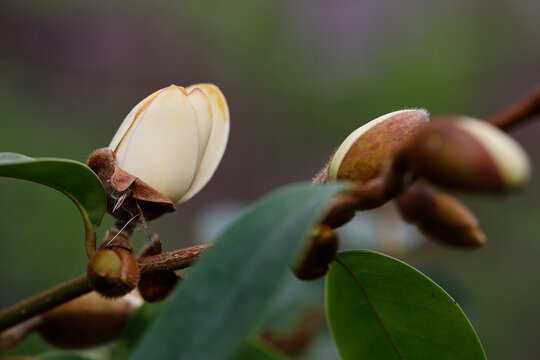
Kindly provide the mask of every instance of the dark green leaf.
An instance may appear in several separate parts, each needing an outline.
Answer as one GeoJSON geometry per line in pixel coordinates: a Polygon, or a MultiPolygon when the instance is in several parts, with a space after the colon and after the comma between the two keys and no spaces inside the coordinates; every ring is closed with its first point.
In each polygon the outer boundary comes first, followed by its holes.
{"type": "Polygon", "coordinates": [[[128,359],[133,350],[139,342],[142,336],[157,314],[163,303],[144,303],[132,316],[126,325],[120,336],[116,341],[115,346],[112,351],[112,358],[116,360],[121,360],[128,359]]]}
{"type": "Polygon", "coordinates": [[[224,359],[260,324],[267,306],[279,288],[293,258],[310,230],[319,220],[329,199],[344,189],[344,184],[327,185],[301,185],[291,186],[269,195],[250,208],[224,232],[216,243],[201,258],[169,299],[134,353],[133,359],[224,359]]]}
{"type": "Polygon", "coordinates": [[[261,341],[251,340],[253,341],[247,341],[241,344],[227,359],[230,360],[289,360],[289,357],[278,350],[273,348],[269,345],[261,341]]]}
{"type": "Polygon", "coordinates": [[[327,276],[327,315],[332,334],[341,357],[346,360],[353,359],[485,359],[485,354],[472,326],[461,309],[447,293],[427,277],[409,265],[385,255],[368,251],[351,251],[338,254],[327,276]]]}
{"type": "Polygon", "coordinates": [[[36,359],[37,360],[91,360],[91,358],[82,356],[77,354],[69,353],[54,352],[52,353],[47,353],[39,355],[36,359]]]}
{"type": "Polygon", "coordinates": [[[102,220],[106,210],[106,195],[100,180],[95,173],[84,164],[70,160],[50,158],[42,158],[34,159],[20,154],[10,153],[0,153],[0,176],[17,178],[40,183],[60,191],[70,198],[77,206],[82,216],[85,225],[87,242],[91,241],[102,220]]]}

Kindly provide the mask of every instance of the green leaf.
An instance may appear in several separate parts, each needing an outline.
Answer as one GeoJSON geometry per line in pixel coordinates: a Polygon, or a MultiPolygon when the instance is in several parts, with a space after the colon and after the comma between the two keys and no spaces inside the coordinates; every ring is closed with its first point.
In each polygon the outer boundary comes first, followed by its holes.
{"type": "Polygon", "coordinates": [[[321,217],[329,199],[346,188],[343,184],[327,185],[301,185],[289,186],[266,197],[250,208],[222,234],[216,244],[209,248],[192,269],[186,278],[169,299],[134,353],[133,359],[224,359],[261,323],[262,317],[272,298],[277,292],[293,258],[311,229],[321,217]]]}
{"type": "Polygon", "coordinates": [[[39,355],[36,359],[37,360],[91,360],[91,358],[76,354],[71,353],[53,352],[51,353],[47,353],[39,355]]]}
{"type": "Polygon", "coordinates": [[[241,344],[227,359],[232,360],[290,360],[290,357],[289,357],[278,350],[273,348],[269,345],[259,340],[254,340],[250,341],[247,341],[241,344]]]}
{"type": "Polygon", "coordinates": [[[338,254],[327,276],[326,308],[328,320],[333,337],[341,357],[346,359],[485,359],[485,354],[473,328],[462,310],[450,296],[434,282],[412,267],[400,261],[379,253],[367,251],[351,251],[338,254]]]}
{"type": "Polygon", "coordinates": [[[144,303],[131,317],[126,325],[112,350],[112,359],[119,360],[128,359],[130,354],[139,342],[144,333],[156,316],[162,305],[162,303],[144,303]]]}
{"type": "Polygon", "coordinates": [[[51,187],[65,194],[75,203],[83,217],[87,247],[87,251],[95,251],[95,234],[100,225],[106,210],[106,194],[101,182],[95,173],[84,164],[71,160],[51,158],[42,158],[34,159],[17,153],[0,153],[0,176],[16,178],[32,181],[51,187]],[[93,243],[94,249],[89,249],[93,243]]]}

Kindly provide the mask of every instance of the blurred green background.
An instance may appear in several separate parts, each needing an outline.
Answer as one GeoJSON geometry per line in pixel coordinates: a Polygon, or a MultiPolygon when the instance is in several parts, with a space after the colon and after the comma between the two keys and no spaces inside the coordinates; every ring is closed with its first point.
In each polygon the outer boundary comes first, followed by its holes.
{"type": "MultiPolygon", "coordinates": [[[[140,232],[136,242],[143,245],[147,233],[158,232],[167,250],[212,240],[219,229],[247,204],[276,187],[292,182],[309,180],[349,132],[379,115],[407,107],[424,107],[433,114],[460,113],[486,118],[528,92],[540,79],[540,2],[535,0],[379,1],[190,1],[186,2],[3,1],[0,5],[0,151],[18,152],[35,157],[61,157],[84,161],[93,150],[107,145],[127,112],[144,97],[163,86],[215,82],[226,94],[231,114],[231,132],[227,152],[213,180],[200,194],[172,214],[150,224],[146,233],[140,232]]],[[[540,259],[540,181],[536,173],[526,190],[500,197],[462,196],[476,213],[490,241],[484,248],[469,253],[427,242],[410,228],[398,222],[390,207],[375,213],[362,214],[343,231],[343,247],[366,247],[380,249],[401,258],[428,274],[460,302],[476,329],[490,359],[530,359],[539,357],[540,297],[538,267],[540,259]]],[[[6,306],[82,273],[86,266],[82,222],[74,205],[61,194],[35,184],[0,177],[0,306],[6,306]]],[[[529,123],[511,132],[528,150],[536,170],[540,165],[540,124],[529,123]]],[[[330,359],[334,351],[328,341],[314,341],[301,350],[308,359],[330,359]]],[[[296,295],[297,308],[305,308],[314,296],[296,295]]],[[[101,234],[113,223],[106,218],[101,234]]],[[[323,302],[320,289],[316,303],[323,302]]]]}

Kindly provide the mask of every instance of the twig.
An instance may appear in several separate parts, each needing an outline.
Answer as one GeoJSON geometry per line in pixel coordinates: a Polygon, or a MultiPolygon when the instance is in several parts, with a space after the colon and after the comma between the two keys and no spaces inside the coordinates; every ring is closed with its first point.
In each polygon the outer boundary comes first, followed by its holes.
{"type": "Polygon", "coordinates": [[[143,257],[138,260],[140,272],[142,274],[152,273],[152,272],[168,270],[177,270],[186,268],[191,266],[205,250],[211,246],[211,244],[205,244],[161,254],[152,256],[143,257]]]}
{"type": "Polygon", "coordinates": [[[521,99],[488,119],[487,121],[505,131],[525,121],[530,120],[536,116],[540,115],[540,83],[533,90],[521,99]]]}
{"type": "MultiPolygon", "coordinates": [[[[0,332],[14,325],[66,302],[92,291],[86,275],[82,275],[34,296],[24,300],[15,305],[0,312],[0,332]]],[[[141,274],[150,273],[162,270],[177,270],[186,268],[191,266],[194,262],[211,244],[206,244],[142,258],[138,261],[141,274]]]]}
{"type": "Polygon", "coordinates": [[[0,331],[52,308],[91,291],[91,289],[86,275],[82,275],[20,302],[17,304],[0,312],[0,331]]]}

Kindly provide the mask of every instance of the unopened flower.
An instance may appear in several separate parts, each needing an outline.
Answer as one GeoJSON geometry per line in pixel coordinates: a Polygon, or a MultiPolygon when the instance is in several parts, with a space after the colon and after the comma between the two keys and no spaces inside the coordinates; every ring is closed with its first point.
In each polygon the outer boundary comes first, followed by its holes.
{"type": "Polygon", "coordinates": [[[139,270],[137,260],[131,251],[121,247],[116,246],[99,250],[90,260],[87,266],[87,274],[90,285],[97,292],[106,297],[111,298],[121,297],[130,292],[136,287],[139,280],[139,270]]]}
{"type": "Polygon", "coordinates": [[[328,225],[318,225],[311,233],[308,242],[305,246],[292,265],[292,269],[295,276],[302,280],[311,280],[319,278],[325,275],[329,269],[329,265],[334,258],[338,248],[338,238],[334,231],[328,225]]]}
{"type": "Polygon", "coordinates": [[[484,121],[468,117],[451,117],[453,118],[436,121],[425,127],[418,132],[408,149],[406,157],[413,172],[417,175],[422,176],[436,184],[459,190],[482,191],[502,191],[521,186],[528,181],[530,170],[530,166],[528,156],[521,146],[504,132],[484,121]]]}
{"type": "MultiPolygon", "coordinates": [[[[137,285],[139,293],[144,300],[148,302],[154,302],[161,301],[168,297],[181,278],[172,270],[164,270],[155,272],[143,274],[141,275],[137,285]]],[[[139,258],[142,258],[161,254],[162,250],[162,246],[158,236],[154,235],[151,240],[151,241],[142,251],[139,258]]]]}
{"type": "Polygon", "coordinates": [[[164,195],[176,204],[186,201],[202,189],[211,178],[222,158],[227,142],[229,130],[229,113],[226,101],[220,90],[214,84],[197,84],[186,88],[173,85],[153,93],[138,104],[127,116],[110,143],[109,148],[115,152],[118,167],[130,174],[137,177],[164,195]]]}
{"type": "Polygon", "coordinates": [[[139,222],[155,219],[165,213],[175,211],[175,205],[188,200],[202,189],[213,175],[223,155],[228,138],[229,128],[229,115],[227,103],[221,91],[214,84],[198,84],[185,88],[173,85],[155,92],[142,101],[129,113],[110,143],[109,147],[96,150],[90,155],[87,164],[99,177],[107,193],[107,212],[117,219],[127,223],[138,217],[139,222]]]}
{"type": "Polygon", "coordinates": [[[415,132],[429,121],[429,116],[426,110],[411,109],[392,112],[379,117],[358,128],[345,139],[334,155],[329,165],[328,178],[332,180],[348,180],[359,183],[364,183],[374,178],[380,174],[385,163],[393,158],[396,153],[415,132]]]}
{"type": "Polygon", "coordinates": [[[467,248],[472,248],[484,245],[487,239],[479,227],[478,221],[472,212],[452,196],[438,192],[424,184],[415,184],[402,191],[396,199],[396,203],[400,213],[406,221],[417,225],[418,229],[428,237],[438,241],[449,245],[467,248]]]}

